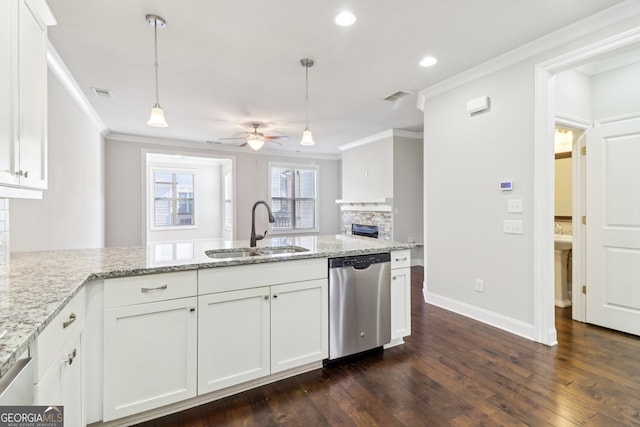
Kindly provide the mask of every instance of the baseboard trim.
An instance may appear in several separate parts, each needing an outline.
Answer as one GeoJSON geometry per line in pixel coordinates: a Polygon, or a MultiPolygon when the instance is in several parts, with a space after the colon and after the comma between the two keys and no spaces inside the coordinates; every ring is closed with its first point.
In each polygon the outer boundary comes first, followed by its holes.
{"type": "Polygon", "coordinates": [[[425,298],[425,302],[487,324],[532,341],[536,341],[536,329],[534,325],[475,306],[440,295],[429,292],[425,289],[422,290],[425,298]]]}

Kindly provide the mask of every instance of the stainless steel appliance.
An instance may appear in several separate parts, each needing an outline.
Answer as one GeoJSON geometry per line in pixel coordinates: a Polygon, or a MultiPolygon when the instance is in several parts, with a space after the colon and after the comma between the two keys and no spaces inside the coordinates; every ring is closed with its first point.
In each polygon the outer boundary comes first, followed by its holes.
{"type": "Polygon", "coordinates": [[[390,311],[390,253],[383,253],[334,258],[329,258],[329,359],[335,359],[379,347],[389,342],[391,338],[390,311]]]}
{"type": "Polygon", "coordinates": [[[379,227],[375,225],[359,224],[353,223],[351,228],[352,230],[352,234],[355,235],[370,237],[378,239],[379,233],[379,227]]]}

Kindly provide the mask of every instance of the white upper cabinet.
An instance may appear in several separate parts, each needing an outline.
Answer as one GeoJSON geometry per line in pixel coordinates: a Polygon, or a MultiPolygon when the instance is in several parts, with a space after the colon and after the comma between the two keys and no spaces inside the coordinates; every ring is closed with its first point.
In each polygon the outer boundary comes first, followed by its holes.
{"type": "Polygon", "coordinates": [[[26,190],[44,190],[47,186],[47,62],[46,58],[47,42],[47,23],[55,22],[44,0],[4,0],[0,5],[0,197],[20,197],[37,198],[41,197],[41,191],[23,191],[26,190]]]}

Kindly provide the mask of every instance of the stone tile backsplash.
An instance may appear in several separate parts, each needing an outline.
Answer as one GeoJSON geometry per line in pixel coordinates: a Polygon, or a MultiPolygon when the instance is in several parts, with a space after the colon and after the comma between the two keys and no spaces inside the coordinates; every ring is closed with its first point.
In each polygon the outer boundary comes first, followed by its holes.
{"type": "Polygon", "coordinates": [[[9,246],[9,199],[0,199],[0,275],[7,274],[9,270],[9,255],[10,251],[9,246]]]}

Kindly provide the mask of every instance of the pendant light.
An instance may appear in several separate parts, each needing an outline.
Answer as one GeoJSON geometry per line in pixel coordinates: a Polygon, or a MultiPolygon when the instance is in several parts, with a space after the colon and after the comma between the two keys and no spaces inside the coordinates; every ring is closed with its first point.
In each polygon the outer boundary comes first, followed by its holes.
{"type": "Polygon", "coordinates": [[[314,61],[310,59],[301,59],[300,63],[305,68],[306,82],[306,125],[300,144],[306,146],[310,146],[314,145],[314,140],[313,142],[312,134],[308,126],[308,98],[309,100],[308,93],[308,69],[314,65],[314,61]]]}
{"type": "Polygon", "coordinates": [[[249,134],[246,141],[247,143],[253,150],[258,151],[264,144],[264,138],[259,135],[251,134],[249,134]]]}
{"type": "Polygon", "coordinates": [[[164,112],[159,103],[159,94],[158,71],[158,53],[157,34],[157,30],[166,27],[166,21],[161,17],[149,14],[150,15],[146,15],[146,20],[148,24],[154,27],[155,63],[154,61],[155,73],[155,80],[156,102],[152,108],[149,120],[147,124],[154,127],[169,127],[165,119],[164,112]]]}

